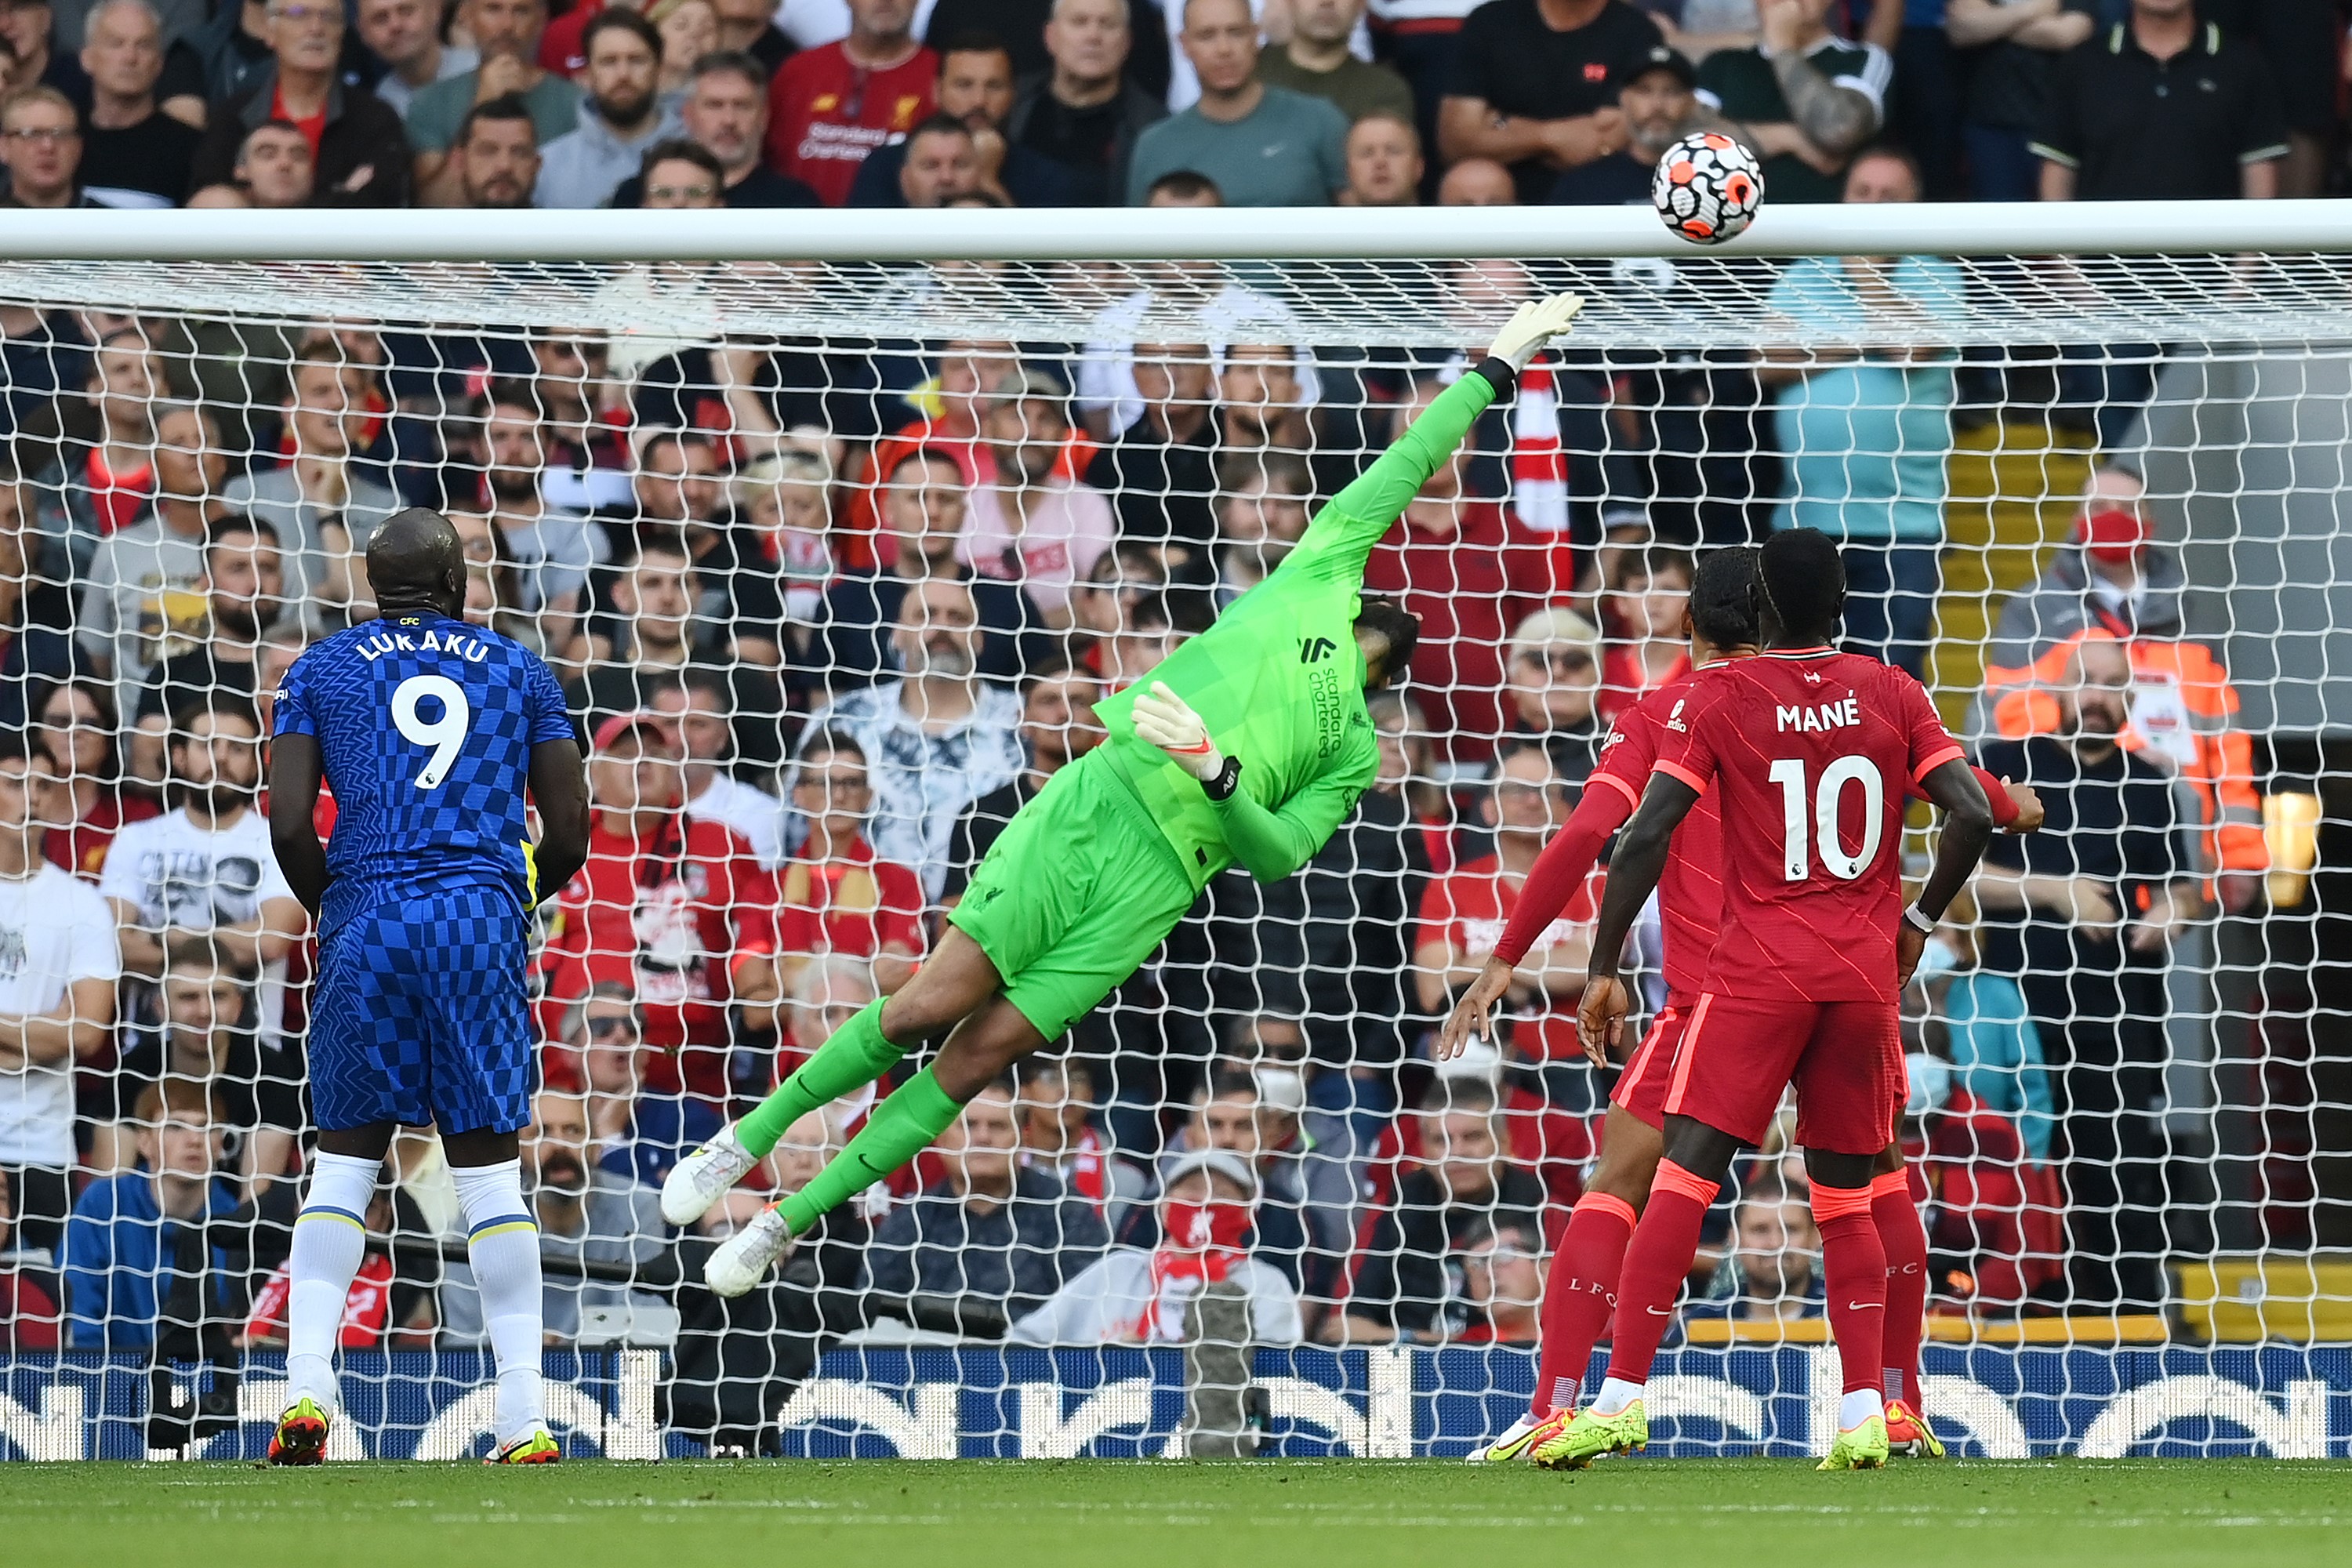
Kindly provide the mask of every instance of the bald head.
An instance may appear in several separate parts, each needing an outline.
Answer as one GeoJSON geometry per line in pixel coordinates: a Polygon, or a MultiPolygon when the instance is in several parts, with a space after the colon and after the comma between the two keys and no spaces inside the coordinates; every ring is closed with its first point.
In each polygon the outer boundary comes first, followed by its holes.
{"type": "Polygon", "coordinates": [[[366,573],[380,610],[387,614],[403,609],[431,608],[454,618],[462,615],[465,595],[465,566],[462,544],[455,529],[444,515],[425,508],[413,507],[393,516],[377,530],[366,550],[366,573]]]}

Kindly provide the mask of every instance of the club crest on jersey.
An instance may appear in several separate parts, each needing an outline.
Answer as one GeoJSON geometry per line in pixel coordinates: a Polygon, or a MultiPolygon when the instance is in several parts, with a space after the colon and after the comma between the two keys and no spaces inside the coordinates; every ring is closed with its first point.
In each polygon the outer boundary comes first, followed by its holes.
{"type": "Polygon", "coordinates": [[[1816,704],[1776,705],[1776,728],[1779,732],[1818,732],[1839,728],[1858,726],[1861,721],[1857,697],[1850,695],[1841,700],[1816,704]]]}

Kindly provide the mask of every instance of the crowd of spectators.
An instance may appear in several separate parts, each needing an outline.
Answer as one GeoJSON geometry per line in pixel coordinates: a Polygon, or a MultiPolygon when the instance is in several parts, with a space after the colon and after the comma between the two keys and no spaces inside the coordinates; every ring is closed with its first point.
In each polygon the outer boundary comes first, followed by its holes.
{"type": "Polygon", "coordinates": [[[768,7],[754,0],[11,0],[0,12],[0,204],[18,206],[887,207],[1142,205],[1171,174],[1205,178],[1227,205],[1612,204],[1644,200],[1658,151],[1692,128],[1726,128],[1756,149],[1774,202],[1839,201],[1857,156],[1874,144],[1903,147],[1927,200],[2315,195],[2343,184],[2343,8],[2328,0],[822,0],[768,7]]]}
{"type": "MultiPolygon", "coordinates": [[[[467,544],[469,612],[555,662],[589,754],[593,826],[587,868],[550,903],[539,974],[546,1067],[525,1167],[549,1255],[551,1331],[626,1333],[659,1304],[614,1272],[684,1258],[838,1146],[867,1103],[814,1117],[697,1236],[667,1235],[649,1197],[674,1160],[911,971],[1004,821],[1102,733],[1092,710],[1282,562],[1315,508],[1462,368],[1460,354],[1321,351],[1242,275],[1180,262],[1152,269],[1087,343],[623,342],[596,329],[262,324],[0,306],[0,1344],[148,1347],[191,1314],[267,1345],[282,1317],[284,1227],[302,1160],[306,920],[278,873],[259,802],[270,693],[304,645],[372,613],[357,552],[404,505],[446,510],[467,544]],[[1205,342],[1139,342],[1177,309],[1205,342]]],[[[1166,949],[1056,1056],[985,1094],[891,1193],[804,1240],[768,1292],[732,1308],[678,1290],[677,1419],[755,1435],[782,1394],[730,1405],[730,1380],[772,1392],[880,1316],[1036,1342],[1182,1340],[1199,1300],[1242,1301],[1255,1335],[1281,1342],[1522,1342],[1608,1087],[1573,1041],[1594,898],[1580,896],[1528,956],[1497,1048],[1436,1073],[1422,1037],[1486,955],[1623,708],[1681,671],[1693,551],[1810,523],[1846,541],[1852,645],[1922,671],[1940,593],[1947,470],[1966,367],[1938,340],[1960,286],[1936,259],[1843,258],[1786,268],[1768,304],[1798,334],[1915,345],[1637,364],[1542,363],[1409,507],[1368,573],[1425,624],[1411,693],[1376,700],[1381,779],[1303,876],[1276,888],[1221,877],[1166,949]]],[[[1199,0],[1166,16],[1139,0],[585,4],[551,18],[540,0],[256,0],[239,6],[0,0],[0,152],[10,205],[882,206],[1632,202],[1672,136],[1727,120],[1767,156],[1776,201],[2279,194],[2333,183],[2334,121],[2310,105],[2309,37],[2330,6],[2189,8],[2187,3],[1511,0],[1199,0]]],[[[2258,909],[2265,862],[2254,754],[2218,658],[2184,632],[2181,566],[2113,438],[2062,550],[2003,609],[1970,732],[1986,765],[2042,793],[2046,829],[1997,845],[1973,912],[1939,934],[1911,999],[1915,1137],[1946,1309],[1990,1312],[2160,1302],[2175,1158],[2164,1111],[2172,952],[2200,921],[2258,909]]],[[[448,1235],[457,1205],[427,1140],[403,1140],[346,1342],[464,1343],[480,1331],[463,1268],[399,1241],[448,1235]]],[[[1759,1158],[1693,1292],[1703,1314],[1789,1320],[1820,1311],[1801,1177],[1759,1158]]],[[[1507,300],[1524,271],[1468,266],[1454,281],[1507,300]]]]}

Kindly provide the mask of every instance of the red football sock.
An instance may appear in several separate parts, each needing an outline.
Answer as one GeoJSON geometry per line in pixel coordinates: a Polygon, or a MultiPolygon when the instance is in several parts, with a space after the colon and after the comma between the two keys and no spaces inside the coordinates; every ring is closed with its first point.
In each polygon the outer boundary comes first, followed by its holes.
{"type": "Polygon", "coordinates": [[[1719,1189],[1719,1183],[1704,1180],[1669,1160],[1660,1161],[1650,1196],[1626,1251],[1619,1281],[1619,1310],[1608,1376],[1637,1384],[1645,1382],[1679,1289],[1696,1255],[1706,1214],[1719,1189]]]}
{"type": "Polygon", "coordinates": [[[1811,1204],[1822,1241],[1828,1314],[1842,1363],[1844,1391],[1883,1390],[1887,1289],[1886,1258],[1873,1218],[1871,1188],[1841,1189],[1814,1184],[1811,1204]]]}
{"type": "Polygon", "coordinates": [[[1530,1416],[1540,1421],[1557,1407],[1574,1408],[1592,1351],[1616,1303],[1618,1279],[1637,1217],[1631,1205],[1609,1194],[1587,1192],[1578,1201],[1551,1266],[1544,1291],[1541,1342],[1536,1387],[1530,1406],[1530,1416]]]}
{"type": "Polygon", "coordinates": [[[1927,1290],[1927,1243],[1918,1209],[1910,1193],[1907,1170],[1879,1174],[1871,1184],[1871,1214],[1887,1263],[1887,1290],[1885,1325],[1885,1398],[1906,1400],[1914,1410],[1924,1414],[1919,1384],[1919,1366],[1927,1290]]]}

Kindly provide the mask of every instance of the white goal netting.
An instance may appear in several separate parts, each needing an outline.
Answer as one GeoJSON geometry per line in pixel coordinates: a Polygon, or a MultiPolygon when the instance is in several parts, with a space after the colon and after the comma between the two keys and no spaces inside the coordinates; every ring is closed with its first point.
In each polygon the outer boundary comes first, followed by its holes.
{"type": "MultiPolygon", "coordinates": [[[[275,866],[257,796],[272,691],[303,647],[372,613],[358,552],[404,506],[446,510],[467,544],[469,614],[544,653],[567,683],[599,813],[588,870],[544,910],[534,973],[542,1084],[523,1163],[544,1246],[554,1417],[583,1453],[1183,1454],[1223,1423],[1268,1450],[1459,1455],[1525,1408],[1549,1258],[1595,1156],[1612,1075],[1582,1063],[1571,1022],[1596,889],[1573,899],[1529,957],[1500,1043],[1439,1068],[1427,1037],[1497,937],[1537,847],[1568,814],[1619,710],[1679,670],[1693,559],[1796,521],[1846,535],[1850,644],[1914,668],[1982,763],[2041,789],[2050,826],[1999,844],[1906,1003],[1914,1184],[1931,1242],[1927,1410],[1973,1452],[2344,1452],[2352,1382],[2352,949],[2333,912],[2352,677],[2352,264],[2335,255],[1706,257],[1664,258],[647,263],[0,262],[0,730],[31,751],[20,868],[0,888],[0,1457],[257,1453],[282,1385],[287,1246],[310,1133],[302,1058],[314,943],[275,866]],[[833,1216],[751,1297],[723,1303],[699,1286],[714,1243],[840,1146],[868,1102],[807,1122],[700,1227],[664,1226],[652,1194],[673,1163],[920,963],[976,859],[1041,780],[1096,740],[1090,711],[1251,586],[1524,298],[1572,287],[1590,305],[1376,552],[1368,582],[1423,618],[1411,682],[1380,701],[1381,780],[1303,875],[1267,888],[1227,872],[1132,980],[898,1177],[833,1216]],[[1205,1323],[1161,1235],[1166,1189],[1206,1151],[1256,1184],[1238,1331],[1205,1323]],[[1055,1302],[1104,1267],[1144,1279],[1152,1305],[1055,1344],[1055,1302]]],[[[1802,1451],[1837,1403],[1801,1173],[1778,1143],[1742,1159],[1690,1281],[1652,1416],[1684,1452],[1802,1451]]],[[[487,1350],[449,1173],[424,1133],[399,1141],[344,1324],[345,1455],[457,1456],[488,1426],[487,1350]]],[[[1635,938],[1651,1008],[1663,1001],[1654,918],[1635,938]]]]}

